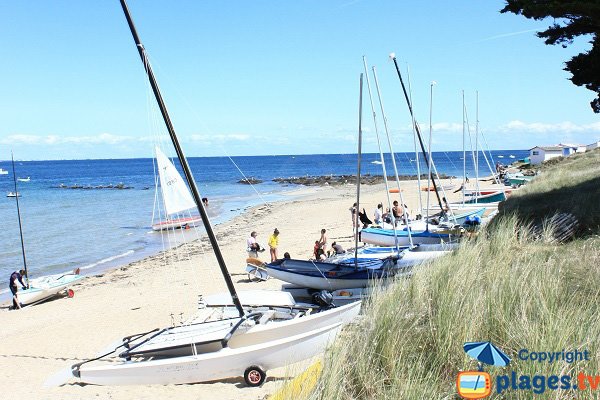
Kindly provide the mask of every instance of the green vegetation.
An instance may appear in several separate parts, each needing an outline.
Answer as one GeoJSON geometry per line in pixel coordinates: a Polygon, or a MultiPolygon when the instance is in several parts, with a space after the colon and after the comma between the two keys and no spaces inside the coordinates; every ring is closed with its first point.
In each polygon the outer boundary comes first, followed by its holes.
{"type": "MultiPolygon", "coordinates": [[[[365,316],[326,354],[322,377],[310,399],[457,399],[455,381],[459,371],[477,369],[477,363],[463,352],[463,343],[470,341],[491,341],[513,358],[509,367],[484,367],[492,376],[492,398],[524,399],[539,398],[565,399],[598,397],[599,392],[547,389],[542,394],[529,390],[507,390],[498,396],[496,389],[499,375],[572,375],[571,384],[576,384],[579,372],[600,376],[600,242],[597,211],[600,188],[599,151],[565,159],[564,163],[546,168],[542,175],[511,200],[492,226],[476,239],[465,243],[453,254],[421,268],[409,279],[398,280],[389,290],[377,292],[365,306],[365,316]],[[565,244],[553,244],[545,240],[532,240],[525,220],[551,216],[559,211],[575,212],[579,218],[589,217],[589,212],[597,213],[586,226],[585,235],[565,244]],[[590,361],[540,363],[516,358],[520,349],[549,352],[568,350],[589,351],[590,361]]],[[[544,238],[552,234],[547,228],[544,238]]]]}
{"type": "MultiPolygon", "coordinates": [[[[538,222],[559,212],[567,212],[573,214],[580,221],[582,234],[591,234],[600,232],[600,148],[595,150],[563,158],[557,163],[554,158],[543,164],[539,170],[540,174],[531,185],[527,185],[522,188],[501,205],[500,210],[501,216],[516,215],[521,224],[538,222]]],[[[496,222],[503,220],[499,218],[496,222]]]]}

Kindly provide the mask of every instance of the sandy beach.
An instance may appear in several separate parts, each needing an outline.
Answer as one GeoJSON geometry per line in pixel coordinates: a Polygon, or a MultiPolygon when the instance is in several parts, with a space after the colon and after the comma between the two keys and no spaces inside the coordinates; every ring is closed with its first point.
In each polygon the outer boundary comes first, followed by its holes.
{"type": "MultiPolygon", "coordinates": [[[[59,299],[17,311],[8,311],[6,304],[0,311],[0,366],[4,376],[3,383],[5,396],[17,399],[133,399],[177,398],[182,399],[260,399],[277,390],[291,370],[284,368],[268,372],[268,381],[261,388],[247,388],[241,378],[222,382],[188,385],[106,387],[75,384],[73,380],[60,387],[44,387],[49,378],[73,364],[95,356],[125,335],[142,332],[190,318],[196,311],[198,296],[226,291],[211,248],[204,238],[177,249],[144,259],[100,275],[87,277],[74,287],[76,297],[59,299]]],[[[263,282],[249,282],[245,272],[246,240],[252,230],[258,232],[258,242],[264,245],[275,227],[280,231],[279,257],[287,251],[295,258],[308,259],[322,228],[327,229],[329,243],[336,241],[346,248],[352,247],[352,223],[349,208],[356,200],[356,187],[352,185],[299,188],[287,200],[246,210],[231,220],[215,228],[223,254],[238,291],[253,289],[279,289],[282,282],[274,279],[263,282]]],[[[383,185],[361,186],[361,204],[371,219],[377,203],[387,203],[383,185]]],[[[416,182],[401,182],[405,202],[412,211],[418,207],[416,182]]],[[[458,200],[458,194],[447,193],[449,201],[458,200]]],[[[261,254],[264,261],[268,259],[268,251],[261,254]]],[[[431,204],[435,203],[435,194],[431,193],[431,204]]]]}

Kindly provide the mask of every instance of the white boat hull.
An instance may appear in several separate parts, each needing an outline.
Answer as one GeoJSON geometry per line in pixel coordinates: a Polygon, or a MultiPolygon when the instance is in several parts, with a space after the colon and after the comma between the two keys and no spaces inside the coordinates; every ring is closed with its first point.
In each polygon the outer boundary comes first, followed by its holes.
{"type": "Polygon", "coordinates": [[[273,341],[235,348],[224,348],[218,351],[205,354],[146,361],[135,361],[112,363],[96,366],[87,365],[81,366],[79,370],[74,372],[82,382],[100,385],[114,385],[181,384],[203,382],[242,376],[246,368],[253,366],[257,366],[266,371],[291,364],[309,358],[322,352],[341,330],[342,323],[336,323],[328,326],[273,341]]]}
{"type": "Polygon", "coordinates": [[[29,305],[41,302],[57,295],[61,292],[67,289],[75,282],[82,278],[82,276],[77,274],[67,274],[59,277],[51,276],[30,281],[29,289],[21,290],[18,291],[18,297],[20,302],[25,305],[29,305]]]}
{"type": "MultiPolygon", "coordinates": [[[[243,325],[238,328],[228,342],[228,348],[238,348],[261,343],[265,343],[300,334],[304,332],[338,323],[346,324],[352,321],[359,313],[361,304],[357,302],[340,307],[333,308],[312,314],[305,314],[301,312],[297,317],[288,319],[268,319],[261,323],[243,325]]],[[[184,356],[207,351],[213,351],[220,346],[220,341],[239,320],[239,316],[226,321],[200,322],[169,329],[136,347],[132,347],[129,355],[158,356],[163,357],[184,356]]],[[[283,306],[281,311],[285,314],[290,307],[283,306]]],[[[266,307],[262,307],[265,313],[269,313],[266,307]]]]}
{"type": "Polygon", "coordinates": [[[187,217],[189,218],[168,219],[152,225],[152,229],[155,231],[167,230],[172,229],[176,229],[188,226],[196,226],[194,225],[201,222],[201,217],[187,217]]]}

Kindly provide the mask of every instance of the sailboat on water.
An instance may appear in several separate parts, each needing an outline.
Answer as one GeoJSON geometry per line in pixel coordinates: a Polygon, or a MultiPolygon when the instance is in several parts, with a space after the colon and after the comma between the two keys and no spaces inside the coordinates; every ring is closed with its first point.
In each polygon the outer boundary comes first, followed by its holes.
{"type": "Polygon", "coordinates": [[[73,365],[70,370],[73,376],[86,383],[110,385],[191,383],[243,376],[248,385],[257,386],[264,382],[267,370],[279,367],[309,358],[321,352],[341,329],[343,325],[351,321],[360,311],[360,301],[340,307],[295,304],[289,293],[262,291],[259,295],[246,294],[239,296],[232,282],[197,188],[173,127],[143,46],[138,36],[125,1],[121,0],[122,7],[170,136],[184,174],[229,292],[230,300],[203,304],[196,320],[189,324],[146,332],[125,337],[122,343],[104,355],[73,365]]]}
{"type": "Polygon", "coordinates": [[[12,157],[12,162],[14,189],[16,204],[22,253],[23,265],[27,284],[26,288],[18,292],[18,299],[22,306],[34,305],[43,302],[61,294],[65,291],[69,297],[73,297],[74,293],[69,287],[74,283],[82,278],[78,268],[71,273],[60,274],[42,277],[30,280],[25,249],[22,225],[19,201],[20,194],[17,189],[17,182],[14,161],[12,157]]]}
{"type": "MultiPolygon", "coordinates": [[[[157,167],[159,178],[160,186],[157,185],[156,196],[161,195],[164,208],[164,212],[167,216],[166,219],[153,222],[152,229],[157,231],[180,228],[191,226],[201,222],[201,216],[190,214],[189,210],[195,209],[196,205],[193,198],[179,173],[173,164],[160,148],[156,146],[155,151],[157,167]],[[181,213],[188,212],[187,216],[181,213]]],[[[153,220],[157,215],[156,211],[153,216],[153,220]]]]}

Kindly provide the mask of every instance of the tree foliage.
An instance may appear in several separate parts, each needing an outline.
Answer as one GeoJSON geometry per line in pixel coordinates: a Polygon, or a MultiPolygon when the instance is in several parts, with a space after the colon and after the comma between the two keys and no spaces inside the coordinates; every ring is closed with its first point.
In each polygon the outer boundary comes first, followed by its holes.
{"type": "Polygon", "coordinates": [[[600,113],[600,41],[599,37],[600,27],[600,0],[506,0],[506,6],[502,9],[501,13],[511,12],[517,15],[522,15],[529,19],[542,20],[549,17],[554,19],[554,23],[546,30],[536,33],[538,37],[545,39],[545,43],[549,45],[561,44],[564,48],[573,43],[575,38],[582,36],[589,38],[589,42],[592,46],[590,50],[579,54],[567,61],[564,70],[572,74],[571,80],[575,85],[584,87],[596,93],[596,97],[590,104],[595,113],[600,113]]]}

